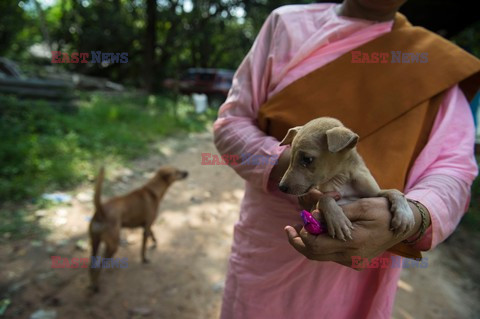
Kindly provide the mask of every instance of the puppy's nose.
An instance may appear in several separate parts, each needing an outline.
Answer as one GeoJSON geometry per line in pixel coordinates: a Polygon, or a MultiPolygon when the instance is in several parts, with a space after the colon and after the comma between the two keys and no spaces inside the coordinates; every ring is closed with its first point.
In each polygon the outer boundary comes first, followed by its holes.
{"type": "Polygon", "coordinates": [[[183,171],[185,172],[182,172],[182,177],[185,178],[188,176],[188,172],[187,171],[183,171]]]}
{"type": "Polygon", "coordinates": [[[279,188],[282,192],[287,193],[289,188],[288,187],[286,184],[279,184],[279,188]]]}

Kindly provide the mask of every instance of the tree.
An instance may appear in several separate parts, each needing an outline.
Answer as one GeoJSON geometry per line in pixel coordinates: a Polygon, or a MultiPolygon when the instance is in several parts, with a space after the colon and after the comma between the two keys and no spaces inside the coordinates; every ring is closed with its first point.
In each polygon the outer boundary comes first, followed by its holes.
{"type": "Polygon", "coordinates": [[[154,78],[154,73],[156,68],[155,61],[156,35],[156,17],[157,5],[156,0],[146,0],[147,4],[146,7],[147,25],[146,29],[145,52],[145,74],[144,78],[145,82],[145,87],[148,92],[153,92],[155,87],[154,78]]]}
{"type": "Polygon", "coordinates": [[[17,35],[22,31],[23,27],[26,22],[26,16],[25,12],[19,5],[20,1],[13,1],[9,0],[7,1],[0,1],[0,55],[4,55],[7,51],[12,50],[12,46],[14,46],[17,35]]]}

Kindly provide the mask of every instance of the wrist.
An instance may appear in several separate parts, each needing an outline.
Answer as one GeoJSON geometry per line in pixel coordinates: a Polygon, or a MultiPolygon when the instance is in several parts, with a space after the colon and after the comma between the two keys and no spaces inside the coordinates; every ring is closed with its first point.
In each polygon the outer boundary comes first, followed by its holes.
{"type": "Polygon", "coordinates": [[[413,244],[420,240],[423,236],[430,225],[431,221],[430,214],[428,210],[424,205],[417,201],[411,200],[409,198],[408,203],[414,215],[415,220],[415,224],[411,231],[403,238],[405,243],[413,244]]]}

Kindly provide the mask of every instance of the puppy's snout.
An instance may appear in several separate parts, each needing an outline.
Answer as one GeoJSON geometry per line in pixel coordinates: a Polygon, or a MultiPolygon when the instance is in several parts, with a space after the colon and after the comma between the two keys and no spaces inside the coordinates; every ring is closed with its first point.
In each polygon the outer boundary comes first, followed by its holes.
{"type": "Polygon", "coordinates": [[[188,177],[188,172],[186,171],[182,171],[181,174],[182,178],[184,178],[188,177]]]}
{"type": "Polygon", "coordinates": [[[287,193],[289,189],[288,185],[283,183],[280,183],[279,186],[279,188],[282,192],[287,193]]]}

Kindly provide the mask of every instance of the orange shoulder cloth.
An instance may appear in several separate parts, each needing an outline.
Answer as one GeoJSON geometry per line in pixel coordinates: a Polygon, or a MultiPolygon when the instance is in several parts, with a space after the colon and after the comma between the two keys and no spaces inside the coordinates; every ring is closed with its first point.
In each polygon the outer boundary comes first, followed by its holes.
{"type": "MultiPolygon", "coordinates": [[[[326,116],[337,118],[360,136],[358,149],[381,188],[395,188],[403,191],[410,167],[426,143],[440,104],[446,91],[454,85],[459,84],[467,98],[471,100],[480,87],[480,61],[457,46],[423,28],[412,26],[403,15],[397,14],[391,31],[341,56],[337,59],[297,80],[272,97],[260,108],[258,120],[259,126],[264,132],[281,140],[285,135],[289,128],[301,125],[317,117],[326,116]],[[390,56],[387,63],[352,63],[352,51],[360,51],[370,56],[374,53],[388,52],[390,56]],[[396,56],[399,50],[402,53],[427,53],[428,60],[424,63],[392,63],[394,51],[396,56]]],[[[405,245],[399,244],[390,251],[408,257],[421,257],[420,253],[405,245]]]]}

